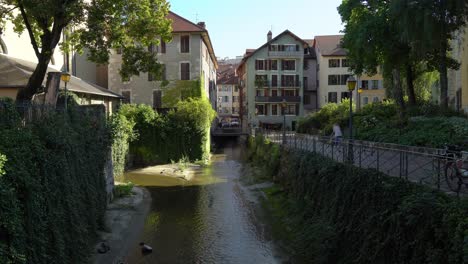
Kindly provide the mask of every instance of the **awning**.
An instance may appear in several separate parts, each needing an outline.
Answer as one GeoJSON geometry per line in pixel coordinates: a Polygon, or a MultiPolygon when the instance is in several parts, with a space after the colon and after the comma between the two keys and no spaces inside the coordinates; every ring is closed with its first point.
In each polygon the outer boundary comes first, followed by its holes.
{"type": "MultiPolygon", "coordinates": [[[[0,88],[21,88],[26,87],[28,81],[33,72],[36,67],[37,63],[15,58],[4,54],[0,54],[0,88]]],[[[67,85],[67,89],[73,92],[85,94],[99,95],[100,96],[118,98],[122,98],[122,96],[97,85],[85,81],[72,75],[70,81],[67,85]]],[[[48,67],[47,72],[61,72],[53,68],[48,67]]],[[[45,78],[43,83],[44,87],[46,83],[46,78],[45,78]]],[[[63,83],[59,89],[64,89],[63,83]]]]}

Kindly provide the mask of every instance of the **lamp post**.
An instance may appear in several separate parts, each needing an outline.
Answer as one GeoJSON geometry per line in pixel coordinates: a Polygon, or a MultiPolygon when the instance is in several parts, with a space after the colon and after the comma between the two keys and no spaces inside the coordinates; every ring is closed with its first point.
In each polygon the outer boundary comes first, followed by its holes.
{"type": "Polygon", "coordinates": [[[286,111],[285,111],[287,104],[285,99],[283,99],[281,104],[283,115],[283,146],[286,142],[286,111]]]}
{"type": "Polygon", "coordinates": [[[67,111],[67,105],[68,101],[67,94],[67,84],[70,80],[71,76],[70,74],[66,72],[62,72],[61,76],[61,80],[65,83],[65,101],[64,108],[65,106],[65,111],[67,111]]]}
{"type": "Polygon", "coordinates": [[[357,82],[355,78],[351,75],[347,80],[347,87],[350,93],[350,108],[349,127],[349,153],[348,157],[350,162],[352,163],[353,161],[353,150],[352,146],[353,134],[353,114],[352,105],[353,91],[355,90],[357,82]]]}

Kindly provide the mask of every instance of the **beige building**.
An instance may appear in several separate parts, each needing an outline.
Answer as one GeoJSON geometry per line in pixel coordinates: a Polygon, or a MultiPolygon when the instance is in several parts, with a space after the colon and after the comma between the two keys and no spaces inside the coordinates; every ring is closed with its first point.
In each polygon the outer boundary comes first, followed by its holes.
{"type": "Polygon", "coordinates": [[[239,120],[240,114],[240,100],[239,79],[236,75],[237,64],[221,64],[218,69],[217,74],[217,87],[216,92],[217,102],[216,109],[218,116],[218,120],[221,122],[230,122],[233,120],[239,120]]]}
{"type": "Polygon", "coordinates": [[[468,25],[465,28],[459,31],[457,35],[452,42],[452,55],[461,63],[459,70],[450,70],[448,73],[448,87],[449,105],[453,108],[458,110],[462,110],[468,113],[468,25]]]}
{"type": "Polygon", "coordinates": [[[138,76],[133,76],[129,82],[122,82],[119,72],[121,65],[121,54],[114,52],[111,57],[108,69],[108,85],[109,89],[124,96],[129,103],[141,103],[151,105],[154,109],[173,107],[173,98],[168,98],[169,94],[176,97],[181,97],[176,99],[183,99],[183,93],[174,92],[178,87],[197,86],[202,90],[201,94],[211,99],[214,106],[216,100],[215,93],[217,62],[212,44],[204,22],[193,23],[182,17],[170,11],[168,18],[172,20],[173,38],[170,43],[161,42],[161,46],[151,48],[157,53],[158,61],[164,65],[165,71],[163,79],[167,80],[169,84],[164,88],[161,81],[156,81],[151,74],[143,73],[138,76]]]}
{"type": "MultiPolygon", "coordinates": [[[[350,94],[347,87],[346,82],[349,77],[353,75],[350,71],[349,67],[349,63],[346,56],[348,51],[341,47],[341,42],[343,35],[330,35],[326,36],[316,36],[314,45],[317,58],[318,94],[318,99],[319,109],[328,103],[338,103],[345,98],[349,98],[350,94]]],[[[358,105],[362,106],[374,102],[379,102],[385,99],[385,92],[383,84],[383,78],[381,74],[377,74],[373,76],[354,76],[358,81],[358,88],[362,88],[362,93],[358,95],[357,90],[353,92],[353,99],[359,99],[358,105]]]]}

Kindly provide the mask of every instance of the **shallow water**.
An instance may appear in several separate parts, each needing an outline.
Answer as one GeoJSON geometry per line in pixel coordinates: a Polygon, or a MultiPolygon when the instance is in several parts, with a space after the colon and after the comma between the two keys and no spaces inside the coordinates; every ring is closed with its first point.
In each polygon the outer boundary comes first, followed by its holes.
{"type": "Polygon", "coordinates": [[[188,182],[182,179],[170,178],[159,175],[136,175],[129,172],[127,179],[139,184],[153,187],[147,187],[151,193],[153,201],[151,211],[147,218],[141,240],[153,247],[153,253],[146,255],[142,255],[140,248],[137,244],[128,257],[128,263],[280,263],[280,257],[276,252],[266,225],[258,213],[258,206],[252,202],[252,194],[238,182],[243,164],[239,161],[241,153],[239,148],[230,146],[223,149],[222,154],[214,154],[211,166],[199,170],[194,179],[188,182]]]}

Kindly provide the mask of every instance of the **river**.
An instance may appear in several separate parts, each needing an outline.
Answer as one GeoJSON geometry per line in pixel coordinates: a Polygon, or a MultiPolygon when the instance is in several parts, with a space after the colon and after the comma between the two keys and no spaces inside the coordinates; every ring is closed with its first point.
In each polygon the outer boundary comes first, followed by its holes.
{"type": "MultiPolygon", "coordinates": [[[[146,220],[140,240],[151,246],[153,250],[152,254],[143,255],[138,244],[131,250],[128,258],[128,263],[259,263],[280,263],[284,261],[272,240],[269,230],[268,218],[263,213],[257,201],[255,193],[241,183],[240,179],[243,165],[240,160],[241,152],[240,148],[232,144],[224,147],[218,154],[214,154],[211,165],[199,170],[194,179],[190,181],[179,180],[170,182],[162,178],[159,184],[153,180],[150,184],[160,186],[147,186],[152,196],[151,210],[146,220]]],[[[128,178],[138,184],[146,184],[140,182],[129,174],[128,178]]],[[[160,174],[153,177],[161,178],[160,174]]]]}

